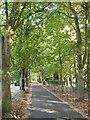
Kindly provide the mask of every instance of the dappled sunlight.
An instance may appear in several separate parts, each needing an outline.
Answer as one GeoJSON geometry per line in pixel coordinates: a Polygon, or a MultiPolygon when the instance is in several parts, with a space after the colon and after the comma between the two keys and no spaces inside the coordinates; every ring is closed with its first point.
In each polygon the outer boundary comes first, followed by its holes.
{"type": "Polygon", "coordinates": [[[62,104],[66,104],[68,102],[64,102],[60,101],[62,102],[58,101],[54,101],[48,100],[47,102],[53,103],[57,103],[58,105],[58,103],[62,104]]]}
{"type": "Polygon", "coordinates": [[[32,105],[29,109],[28,107],[28,111],[31,111],[31,117],[34,118],[39,118],[39,117],[43,118],[50,117],[48,118],[53,117],[55,118],[60,117],[67,117],[72,118],[73,115],[76,119],[76,115],[81,118],[82,118],[82,115],[78,113],[69,105],[68,106],[68,102],[64,101],[61,99],[61,100],[53,94],[49,92],[48,93],[46,89],[42,89],[44,88],[41,86],[36,85],[38,86],[33,86],[32,89],[32,101],[31,99],[32,103],[32,105]]]}
{"type": "Polygon", "coordinates": [[[58,113],[59,112],[51,109],[48,109],[36,107],[31,107],[33,108],[27,108],[30,110],[42,112],[50,113],[50,114],[54,113],[58,113]]]}
{"type": "Polygon", "coordinates": [[[32,102],[34,101],[38,103],[36,104],[42,104],[43,106],[47,106],[47,107],[51,106],[55,106],[57,103],[57,105],[62,104],[63,105],[68,103],[66,102],[62,102],[49,100],[45,100],[37,99],[33,99],[32,102]]]}
{"type": "Polygon", "coordinates": [[[50,98],[50,96],[44,96],[46,95],[42,96],[42,97],[46,98],[50,98]]]}
{"type": "Polygon", "coordinates": [[[72,112],[72,109],[70,108],[63,108],[63,111],[66,112],[67,111],[68,112],[72,112]]]}
{"type": "Polygon", "coordinates": [[[55,106],[53,104],[47,103],[43,103],[43,105],[48,106],[55,106]]]}
{"type": "Polygon", "coordinates": [[[46,100],[37,99],[33,99],[33,101],[40,102],[45,102],[46,100]]]}
{"type": "Polygon", "coordinates": [[[8,118],[7,113],[12,118],[19,119],[23,120],[23,118],[35,117],[39,116],[42,118],[47,117],[63,117],[63,116],[71,118],[83,118],[88,115],[90,118],[90,92],[89,94],[90,82],[90,53],[90,33],[90,4],[89,0],[79,0],[66,2],[63,0],[59,0],[51,2],[47,0],[46,3],[44,0],[40,2],[37,1],[33,3],[33,1],[28,0],[28,2],[24,0],[21,3],[21,0],[15,0],[19,2],[18,3],[13,0],[7,0],[4,2],[0,2],[0,21],[1,19],[0,26],[0,118],[4,116],[8,118]],[[87,115],[83,115],[84,112],[87,115]]]}

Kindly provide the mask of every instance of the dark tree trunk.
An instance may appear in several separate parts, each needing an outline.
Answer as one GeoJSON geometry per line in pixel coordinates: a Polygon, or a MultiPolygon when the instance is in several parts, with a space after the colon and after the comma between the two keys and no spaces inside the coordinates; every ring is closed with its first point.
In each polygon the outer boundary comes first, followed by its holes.
{"type": "Polygon", "coordinates": [[[25,85],[24,74],[24,68],[22,71],[22,90],[26,91],[25,90],[25,85]]]}
{"type": "Polygon", "coordinates": [[[73,87],[72,82],[72,80],[70,76],[69,79],[69,83],[71,87],[73,87]]]}
{"type": "Polygon", "coordinates": [[[40,73],[42,74],[42,83],[44,79],[44,72],[40,73]]]}
{"type": "Polygon", "coordinates": [[[59,47],[59,58],[60,70],[60,79],[62,88],[63,90],[63,85],[62,72],[62,59],[60,49],[59,47]]]}
{"type": "Polygon", "coordinates": [[[26,80],[26,85],[28,88],[28,73],[27,71],[25,76],[26,80]]]}
{"type": "Polygon", "coordinates": [[[59,79],[58,74],[58,72],[55,72],[53,75],[53,80],[58,80],[59,79]]]}
{"type": "Polygon", "coordinates": [[[0,31],[0,120],[2,117],[2,39],[1,28],[0,31]]]}
{"type": "Polygon", "coordinates": [[[28,87],[30,80],[30,69],[27,69],[25,74],[26,82],[26,86],[28,87]]]}
{"type": "Polygon", "coordinates": [[[24,67],[21,72],[20,83],[20,89],[24,91],[25,91],[25,86],[24,73],[24,67]]]}

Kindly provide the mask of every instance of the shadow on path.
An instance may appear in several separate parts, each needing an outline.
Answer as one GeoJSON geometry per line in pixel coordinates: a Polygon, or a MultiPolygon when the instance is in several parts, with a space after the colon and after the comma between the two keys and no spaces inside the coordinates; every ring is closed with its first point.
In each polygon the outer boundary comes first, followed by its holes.
{"type": "Polygon", "coordinates": [[[73,119],[78,120],[78,119],[81,120],[81,119],[85,120],[81,114],[71,108],[67,103],[62,101],[63,100],[60,100],[52,94],[49,92],[44,88],[40,85],[36,84],[38,85],[32,85],[32,98],[31,96],[32,101],[32,105],[29,109],[31,113],[30,120],[36,120],[32,118],[37,118],[37,120],[42,120],[42,118],[44,118],[43,120],[46,118],[46,120],[75,120],[73,119]]]}

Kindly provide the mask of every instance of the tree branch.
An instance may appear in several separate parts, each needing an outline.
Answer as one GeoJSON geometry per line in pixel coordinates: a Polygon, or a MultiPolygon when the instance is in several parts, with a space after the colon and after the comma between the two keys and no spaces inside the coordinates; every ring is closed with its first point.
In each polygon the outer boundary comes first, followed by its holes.
{"type": "Polygon", "coordinates": [[[75,31],[76,31],[76,30],[75,26],[71,23],[71,25],[75,31]]]}
{"type": "Polygon", "coordinates": [[[71,6],[71,2],[68,3],[68,4],[71,11],[72,11],[74,15],[75,17],[77,13],[71,6]]]}
{"type": "Polygon", "coordinates": [[[15,24],[14,30],[16,30],[17,26],[19,26],[24,20],[32,15],[43,11],[47,6],[51,4],[51,2],[49,3],[41,9],[39,10],[37,10],[33,12],[31,12],[27,15],[20,21],[19,20],[16,26],[15,24]]]}
{"type": "Polygon", "coordinates": [[[72,17],[63,12],[61,12],[57,11],[59,12],[53,12],[56,13],[62,14],[72,19],[74,19],[74,17],[72,17]]]}
{"type": "Polygon", "coordinates": [[[21,17],[25,8],[26,4],[26,2],[25,2],[22,9],[21,10],[20,15],[19,13],[18,17],[16,21],[16,25],[13,27],[17,27],[21,17]]]}
{"type": "Polygon", "coordinates": [[[15,20],[15,11],[17,7],[17,5],[20,3],[16,2],[13,2],[13,4],[10,16],[10,23],[13,28],[16,18],[15,20]]]}
{"type": "Polygon", "coordinates": [[[83,68],[84,66],[86,61],[87,51],[87,45],[88,47],[87,40],[88,39],[87,35],[88,37],[87,32],[87,26],[88,14],[89,9],[88,4],[89,3],[85,3],[85,51],[83,59],[83,68]]]}
{"type": "Polygon", "coordinates": [[[6,0],[5,4],[5,8],[6,20],[6,25],[8,29],[8,23],[9,25],[8,20],[8,4],[7,0],[6,0]]]}
{"type": "Polygon", "coordinates": [[[0,25],[0,27],[6,27],[6,25],[2,25],[4,24],[0,25]]]}

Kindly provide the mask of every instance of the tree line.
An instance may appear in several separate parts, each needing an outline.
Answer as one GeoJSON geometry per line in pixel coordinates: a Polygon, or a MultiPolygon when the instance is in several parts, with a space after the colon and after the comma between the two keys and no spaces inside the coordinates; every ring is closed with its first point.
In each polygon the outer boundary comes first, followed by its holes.
{"type": "Polygon", "coordinates": [[[0,33],[1,37],[0,38],[2,42],[2,51],[0,55],[1,57],[0,63],[2,60],[2,67],[0,64],[0,69],[3,71],[1,77],[2,75],[2,95],[3,93],[2,102],[2,111],[3,115],[6,113],[10,112],[12,110],[10,86],[11,82],[11,77],[13,80],[13,76],[17,76],[18,73],[18,75],[17,79],[20,79],[21,87],[22,90],[25,90],[24,81],[25,78],[28,86],[28,82],[30,79],[30,73],[31,71],[36,72],[41,75],[42,75],[42,79],[46,79],[44,78],[49,77],[55,72],[59,73],[60,79],[58,80],[62,81],[67,76],[71,76],[75,78],[76,79],[77,93],[77,99],[82,100],[84,96],[84,83],[86,83],[90,95],[90,41],[90,37],[89,33],[90,29],[90,6],[89,2],[75,3],[67,2],[69,3],[63,3],[47,2],[43,3],[15,2],[12,3],[8,2],[3,2],[1,3],[0,4],[1,8],[1,12],[0,12],[2,20],[3,20],[1,24],[0,25],[0,33]]]}

